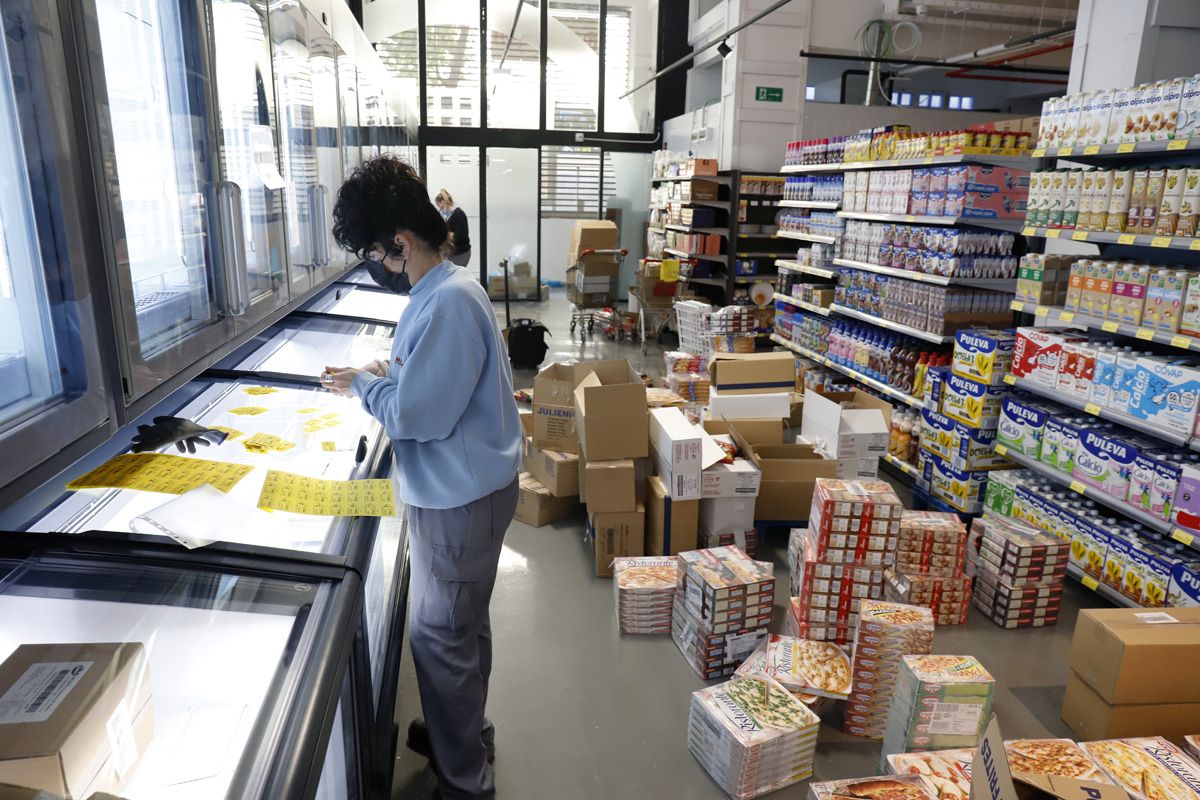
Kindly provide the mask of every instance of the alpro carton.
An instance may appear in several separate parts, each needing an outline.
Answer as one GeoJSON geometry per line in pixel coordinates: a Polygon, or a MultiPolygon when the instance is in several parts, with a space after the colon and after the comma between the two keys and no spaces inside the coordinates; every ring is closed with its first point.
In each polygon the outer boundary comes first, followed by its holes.
{"type": "Polygon", "coordinates": [[[533,388],[533,444],[541,450],[550,450],[578,454],[578,438],[575,428],[575,416],[574,397],[576,370],[574,366],[554,362],[542,370],[535,378],[533,388]]]}
{"type": "Polygon", "coordinates": [[[956,334],[952,363],[952,372],[962,377],[993,385],[1000,385],[1011,367],[1015,338],[1013,332],[984,329],[970,329],[961,331],[956,334]]]}

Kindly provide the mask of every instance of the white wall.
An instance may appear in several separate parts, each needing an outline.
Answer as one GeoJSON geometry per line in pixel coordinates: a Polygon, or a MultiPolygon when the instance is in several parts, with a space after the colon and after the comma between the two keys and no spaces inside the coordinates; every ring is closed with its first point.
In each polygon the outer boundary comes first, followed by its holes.
{"type": "Polygon", "coordinates": [[[1200,72],[1200,62],[1196,54],[1200,44],[1200,4],[1193,0],[1080,0],[1075,42],[1072,58],[1069,90],[1073,92],[1114,88],[1200,72]]]}

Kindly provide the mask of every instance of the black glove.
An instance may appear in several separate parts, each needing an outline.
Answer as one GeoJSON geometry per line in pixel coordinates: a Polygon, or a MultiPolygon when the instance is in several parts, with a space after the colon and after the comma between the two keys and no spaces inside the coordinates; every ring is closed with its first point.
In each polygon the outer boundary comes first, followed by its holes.
{"type": "Polygon", "coordinates": [[[132,452],[137,453],[155,451],[167,444],[174,443],[178,451],[182,452],[195,453],[197,444],[207,447],[211,443],[222,444],[229,435],[223,432],[205,428],[187,419],[169,416],[160,416],[153,419],[153,425],[140,425],[137,429],[138,433],[132,438],[132,452]]]}

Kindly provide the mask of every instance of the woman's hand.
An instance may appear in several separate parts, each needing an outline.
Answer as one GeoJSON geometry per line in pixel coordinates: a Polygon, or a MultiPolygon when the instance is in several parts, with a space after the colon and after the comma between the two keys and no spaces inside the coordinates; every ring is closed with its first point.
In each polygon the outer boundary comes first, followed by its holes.
{"type": "Polygon", "coordinates": [[[361,370],[377,377],[386,377],[388,369],[385,361],[377,359],[362,367],[361,370]]]}
{"type": "Polygon", "coordinates": [[[355,376],[369,370],[346,367],[340,367],[326,366],[322,375],[322,386],[335,394],[347,397],[352,396],[351,383],[355,376]]]}

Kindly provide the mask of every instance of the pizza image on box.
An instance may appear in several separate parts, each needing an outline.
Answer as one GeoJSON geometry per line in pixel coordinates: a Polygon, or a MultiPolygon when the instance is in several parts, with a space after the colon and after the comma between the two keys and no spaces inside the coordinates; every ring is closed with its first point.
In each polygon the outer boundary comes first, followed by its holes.
{"type": "Polygon", "coordinates": [[[869,778],[862,778],[810,784],[810,795],[817,800],[938,800],[936,795],[930,790],[920,777],[913,775],[897,775],[869,778]]]}
{"type": "Polygon", "coordinates": [[[1112,783],[1088,756],[1074,741],[1067,739],[1021,739],[1004,741],[1005,748],[1012,772],[1047,774],[1107,784],[1112,783]]]}
{"type": "Polygon", "coordinates": [[[617,587],[622,590],[640,590],[673,591],[676,586],[678,567],[675,557],[624,557],[614,559],[614,569],[617,587]]]}
{"type": "Polygon", "coordinates": [[[899,775],[919,775],[940,800],[969,800],[971,779],[970,770],[975,751],[973,748],[926,752],[893,754],[888,756],[888,761],[892,769],[899,775]]]}
{"type": "Polygon", "coordinates": [[[1200,800],[1200,766],[1186,757],[1177,747],[1161,737],[1149,737],[1081,743],[1081,747],[1103,770],[1106,774],[1124,788],[1134,800],[1200,800]]]}
{"type": "Polygon", "coordinates": [[[772,634],[755,651],[737,671],[738,675],[767,675],[777,680],[792,692],[802,692],[839,699],[848,697],[852,685],[850,660],[842,648],[835,644],[772,634]]]}

